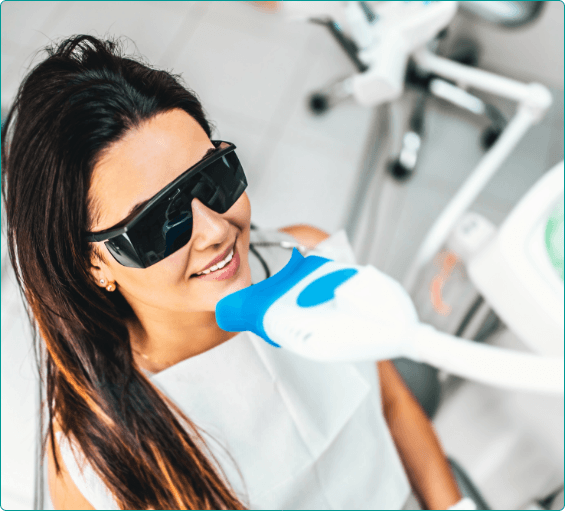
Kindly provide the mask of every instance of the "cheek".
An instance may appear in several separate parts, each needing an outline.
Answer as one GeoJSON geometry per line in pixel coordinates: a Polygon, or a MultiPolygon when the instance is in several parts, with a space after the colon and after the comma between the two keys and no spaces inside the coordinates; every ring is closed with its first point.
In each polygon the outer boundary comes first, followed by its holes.
{"type": "MultiPolygon", "coordinates": [[[[161,262],[154,266],[158,272],[155,272],[158,277],[170,281],[174,281],[184,276],[184,273],[187,268],[187,254],[189,243],[183,247],[167,257],[161,262]]],[[[148,269],[151,270],[153,266],[148,269]]]]}
{"type": "Polygon", "coordinates": [[[105,247],[105,254],[108,261],[107,265],[116,282],[123,288],[145,288],[153,286],[157,283],[164,285],[177,281],[182,276],[186,255],[183,256],[183,249],[179,250],[171,255],[166,259],[148,268],[142,269],[136,269],[124,267],[115,260],[109,251],[105,247]]]}
{"type": "Polygon", "coordinates": [[[236,216],[239,220],[243,222],[249,219],[251,215],[251,209],[250,202],[248,196],[245,191],[236,202],[230,209],[230,214],[233,209],[233,215],[236,216]]]}
{"type": "Polygon", "coordinates": [[[142,269],[131,269],[121,272],[117,279],[121,284],[122,289],[136,295],[140,298],[144,296],[148,298],[153,295],[161,294],[159,290],[165,290],[178,284],[180,280],[184,280],[184,273],[186,269],[186,255],[182,249],[177,251],[158,263],[148,268],[142,269]]]}
{"type": "Polygon", "coordinates": [[[178,290],[182,283],[184,276],[183,271],[177,261],[175,261],[175,254],[171,254],[167,260],[162,262],[168,264],[157,265],[144,269],[140,269],[139,272],[131,273],[122,276],[122,280],[119,287],[122,294],[127,301],[135,308],[135,304],[144,304],[148,306],[162,308],[162,307],[169,308],[171,303],[175,301],[178,290]]]}

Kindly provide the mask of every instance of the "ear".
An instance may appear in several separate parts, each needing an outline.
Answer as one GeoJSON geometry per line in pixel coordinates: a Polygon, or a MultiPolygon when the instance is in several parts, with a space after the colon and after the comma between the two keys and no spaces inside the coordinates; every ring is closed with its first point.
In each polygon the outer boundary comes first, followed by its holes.
{"type": "Polygon", "coordinates": [[[102,247],[95,243],[91,254],[89,271],[94,281],[94,283],[100,287],[105,288],[110,283],[115,283],[112,270],[109,266],[102,247]]]}

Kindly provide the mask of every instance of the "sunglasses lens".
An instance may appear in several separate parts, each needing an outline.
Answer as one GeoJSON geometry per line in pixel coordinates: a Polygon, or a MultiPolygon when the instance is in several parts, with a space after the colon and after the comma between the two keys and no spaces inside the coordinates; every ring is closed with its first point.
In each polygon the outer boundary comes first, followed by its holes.
{"type": "Polygon", "coordinates": [[[191,211],[183,211],[173,219],[167,221],[163,227],[163,233],[165,237],[165,250],[162,257],[166,257],[187,244],[190,239],[192,232],[192,215],[191,211]]]}
{"type": "Polygon", "coordinates": [[[211,209],[219,213],[223,214],[235,203],[247,186],[247,182],[237,156],[232,152],[224,156],[202,171],[202,177],[192,191],[193,196],[198,198],[201,202],[211,209]]]}
{"type": "Polygon", "coordinates": [[[105,244],[112,256],[123,266],[137,268],[143,268],[144,266],[134,248],[126,237],[122,236],[118,236],[105,242],[105,244]]]}
{"type": "Polygon", "coordinates": [[[233,151],[193,174],[189,174],[180,181],[133,224],[124,235],[114,238],[106,243],[116,260],[125,266],[142,268],[151,266],[172,254],[187,244],[192,236],[193,221],[191,205],[193,198],[197,198],[207,207],[218,213],[223,214],[237,201],[247,187],[247,180],[237,157],[233,151]]]}

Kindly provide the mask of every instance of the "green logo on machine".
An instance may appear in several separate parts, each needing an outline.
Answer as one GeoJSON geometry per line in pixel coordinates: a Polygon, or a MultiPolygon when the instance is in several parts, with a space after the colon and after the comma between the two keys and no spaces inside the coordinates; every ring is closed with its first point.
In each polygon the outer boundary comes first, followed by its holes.
{"type": "Polygon", "coordinates": [[[553,266],[562,280],[564,279],[564,204],[562,199],[557,205],[550,216],[545,228],[545,242],[547,251],[551,262],[553,266]]]}

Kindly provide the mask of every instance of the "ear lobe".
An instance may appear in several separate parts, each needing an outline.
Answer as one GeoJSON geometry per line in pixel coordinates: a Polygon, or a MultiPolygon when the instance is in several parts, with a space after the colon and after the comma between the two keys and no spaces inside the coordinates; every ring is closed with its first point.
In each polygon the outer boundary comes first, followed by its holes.
{"type": "Polygon", "coordinates": [[[102,255],[96,247],[92,251],[90,259],[90,266],[88,270],[92,278],[95,285],[105,287],[109,282],[113,281],[112,275],[110,270],[102,255]],[[101,283],[101,280],[104,280],[104,283],[101,283]]]}
{"type": "Polygon", "coordinates": [[[100,282],[102,279],[107,280],[103,275],[103,271],[98,267],[92,266],[89,268],[89,272],[93,283],[99,286],[101,285],[100,282]]]}

